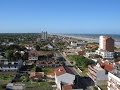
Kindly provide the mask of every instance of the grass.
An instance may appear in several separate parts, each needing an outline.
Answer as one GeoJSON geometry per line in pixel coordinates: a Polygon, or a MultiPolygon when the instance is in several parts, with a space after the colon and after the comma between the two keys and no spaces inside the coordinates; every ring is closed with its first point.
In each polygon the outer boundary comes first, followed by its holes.
{"type": "Polygon", "coordinates": [[[53,90],[51,86],[48,82],[27,82],[26,84],[25,82],[26,88],[25,90],[53,90]]]}
{"type": "Polygon", "coordinates": [[[5,90],[6,85],[11,82],[11,81],[14,77],[15,73],[9,72],[0,72],[0,90],[5,90]]]}
{"type": "Polygon", "coordinates": [[[49,74],[53,72],[53,68],[42,68],[42,70],[45,74],[49,74]]]}
{"type": "Polygon", "coordinates": [[[99,87],[103,90],[107,90],[107,85],[102,85],[100,86],[99,87]]]}
{"type": "Polygon", "coordinates": [[[88,70],[88,68],[85,68],[82,72],[82,76],[87,76],[88,70]]]}

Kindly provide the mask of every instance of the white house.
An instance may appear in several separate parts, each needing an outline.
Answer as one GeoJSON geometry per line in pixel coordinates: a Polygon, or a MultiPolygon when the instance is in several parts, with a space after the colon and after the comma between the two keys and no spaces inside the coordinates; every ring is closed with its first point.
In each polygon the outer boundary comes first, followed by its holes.
{"type": "Polygon", "coordinates": [[[25,90],[25,84],[15,83],[9,83],[8,85],[7,83],[6,89],[9,90],[25,90]]]}
{"type": "Polygon", "coordinates": [[[70,68],[62,66],[60,67],[58,67],[55,71],[55,81],[57,86],[57,90],[62,90],[62,85],[68,84],[66,85],[72,85],[75,79],[75,75],[74,74],[70,69],[70,68]]]}
{"type": "Polygon", "coordinates": [[[15,71],[19,69],[23,64],[23,61],[21,60],[15,60],[17,61],[13,60],[15,61],[11,60],[13,61],[7,60],[0,60],[0,70],[3,71],[15,71]]]}
{"type": "Polygon", "coordinates": [[[77,47],[77,42],[71,42],[71,46],[73,47],[77,47]]]}

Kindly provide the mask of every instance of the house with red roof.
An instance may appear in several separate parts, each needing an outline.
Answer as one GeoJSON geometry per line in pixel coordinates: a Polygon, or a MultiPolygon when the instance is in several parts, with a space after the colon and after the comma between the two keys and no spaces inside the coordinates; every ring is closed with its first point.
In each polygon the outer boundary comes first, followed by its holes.
{"type": "MultiPolygon", "coordinates": [[[[72,88],[71,85],[73,85],[74,79],[75,81],[75,76],[71,69],[68,67],[61,66],[57,68],[56,68],[54,72],[55,74],[55,82],[57,86],[57,90],[65,90],[61,88],[68,88],[70,89],[69,90],[71,90],[70,88],[72,88]],[[66,85],[67,85],[67,86],[66,87],[66,85]],[[68,87],[68,86],[69,86],[70,87],[68,87]]],[[[66,90],[68,90],[69,89],[65,89],[66,90]]]]}

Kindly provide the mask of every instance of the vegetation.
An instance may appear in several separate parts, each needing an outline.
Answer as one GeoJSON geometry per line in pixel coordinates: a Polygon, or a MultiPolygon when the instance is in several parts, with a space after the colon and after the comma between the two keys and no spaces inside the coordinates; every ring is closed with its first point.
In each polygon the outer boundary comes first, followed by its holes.
{"type": "Polygon", "coordinates": [[[2,71],[0,74],[0,90],[5,90],[6,85],[10,82],[11,82],[11,81],[14,77],[15,76],[11,74],[13,73],[8,73],[4,74],[6,73],[2,74],[2,71]],[[6,76],[6,74],[7,74],[7,75],[6,76]]]}
{"type": "Polygon", "coordinates": [[[38,82],[40,83],[34,82],[29,82],[25,83],[26,85],[26,89],[24,90],[53,90],[53,89],[49,83],[47,82],[38,82]]]}
{"type": "Polygon", "coordinates": [[[76,65],[77,66],[81,69],[83,69],[87,67],[88,65],[95,64],[95,62],[86,58],[83,56],[74,55],[71,55],[67,57],[71,60],[69,61],[75,61],[76,65]]]}
{"type": "Polygon", "coordinates": [[[45,74],[49,74],[53,72],[53,68],[42,68],[42,70],[45,74]]]}

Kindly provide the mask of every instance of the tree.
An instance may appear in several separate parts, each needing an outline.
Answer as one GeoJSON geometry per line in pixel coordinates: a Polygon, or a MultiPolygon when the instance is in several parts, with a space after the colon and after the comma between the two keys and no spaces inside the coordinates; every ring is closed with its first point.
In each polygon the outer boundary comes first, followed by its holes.
{"type": "Polygon", "coordinates": [[[5,53],[5,57],[10,60],[14,59],[15,58],[13,54],[15,52],[12,50],[7,50],[5,53]]]}
{"type": "Polygon", "coordinates": [[[14,56],[16,59],[20,59],[21,58],[21,54],[18,52],[17,51],[14,55],[14,56]]]}
{"type": "Polygon", "coordinates": [[[28,56],[29,56],[28,52],[25,52],[23,56],[22,57],[23,60],[28,60],[28,56]]]}
{"type": "Polygon", "coordinates": [[[35,47],[38,52],[40,50],[40,46],[39,45],[35,45],[37,46],[35,47]]]}

